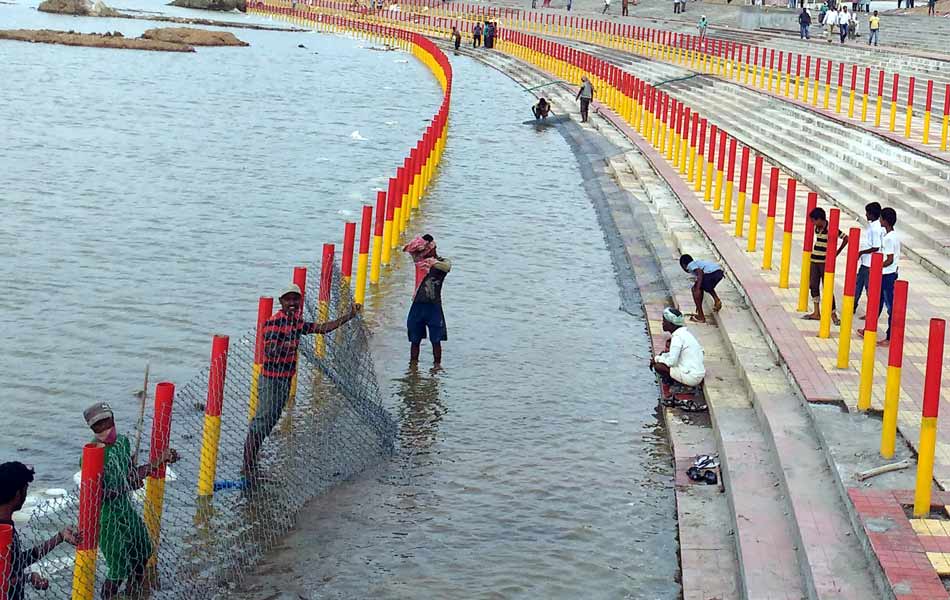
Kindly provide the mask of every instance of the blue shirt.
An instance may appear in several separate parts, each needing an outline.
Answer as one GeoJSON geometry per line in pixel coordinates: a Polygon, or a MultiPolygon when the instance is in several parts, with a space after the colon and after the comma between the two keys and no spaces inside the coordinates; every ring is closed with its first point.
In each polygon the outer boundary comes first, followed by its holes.
{"type": "Polygon", "coordinates": [[[704,274],[710,274],[723,269],[715,262],[699,259],[695,259],[687,265],[687,270],[691,273],[700,268],[704,274]]]}

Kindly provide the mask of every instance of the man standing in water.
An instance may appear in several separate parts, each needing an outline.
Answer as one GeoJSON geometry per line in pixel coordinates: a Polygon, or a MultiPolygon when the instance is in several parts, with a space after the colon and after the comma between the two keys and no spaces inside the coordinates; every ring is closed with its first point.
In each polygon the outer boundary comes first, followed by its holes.
{"type": "Polygon", "coordinates": [[[445,278],[451,269],[450,261],[437,255],[436,245],[432,236],[427,235],[415,238],[402,249],[412,256],[416,269],[416,289],[407,319],[407,333],[411,345],[410,354],[410,364],[414,365],[418,363],[422,339],[428,337],[432,345],[434,368],[438,369],[441,365],[442,350],[441,343],[447,339],[447,330],[442,306],[441,291],[445,278]]]}
{"type": "Polygon", "coordinates": [[[672,308],[666,308],[663,313],[663,331],[671,334],[667,351],[652,358],[649,366],[660,377],[663,389],[663,395],[666,400],[671,396],[669,387],[674,381],[691,388],[701,384],[706,374],[704,364],[704,351],[698,340],[685,328],[685,317],[679,310],[672,308]]]}
{"type": "Polygon", "coordinates": [[[594,95],[595,90],[587,77],[583,76],[581,85],[575,99],[580,101],[580,109],[582,118],[581,122],[588,122],[589,107],[594,95]]]}
{"type": "Polygon", "coordinates": [[[297,369],[297,351],[302,335],[330,333],[354,318],[361,310],[361,305],[353,304],[345,315],[337,319],[324,323],[305,322],[302,317],[302,292],[296,284],[291,284],[281,294],[278,300],[282,308],[263,325],[264,360],[258,386],[258,406],[250,424],[244,448],[243,474],[247,481],[256,477],[259,449],[279,420],[290,393],[291,383],[297,369]]]}
{"type": "Polygon", "coordinates": [[[12,527],[12,545],[6,557],[10,564],[9,572],[3,573],[6,589],[0,589],[0,595],[8,600],[23,600],[25,596],[25,586],[27,582],[38,591],[48,589],[50,583],[38,573],[29,571],[29,566],[40,560],[64,541],[75,546],[82,538],[73,527],[67,527],[43,543],[28,549],[23,548],[13,520],[13,514],[22,508],[27,498],[29,484],[34,480],[34,470],[21,462],[12,461],[0,464],[0,524],[12,527]]]}
{"type": "Polygon", "coordinates": [[[138,466],[133,464],[132,444],[127,436],[118,434],[112,410],[108,404],[99,402],[84,410],[83,417],[93,433],[96,440],[105,446],[105,453],[103,473],[103,500],[101,509],[99,545],[107,566],[107,575],[101,591],[102,600],[108,600],[118,595],[121,587],[125,582],[127,596],[134,597],[140,593],[145,579],[147,563],[153,552],[153,546],[149,533],[141,516],[132,502],[131,492],[142,487],[147,474],[163,465],[176,462],[179,458],[175,449],[167,449],[156,462],[138,466]]]}

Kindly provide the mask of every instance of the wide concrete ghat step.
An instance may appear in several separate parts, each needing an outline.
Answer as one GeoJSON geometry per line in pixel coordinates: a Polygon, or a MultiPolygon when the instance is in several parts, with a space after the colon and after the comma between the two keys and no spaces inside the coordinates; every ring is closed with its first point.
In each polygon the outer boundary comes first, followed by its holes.
{"type": "MultiPolygon", "coordinates": [[[[722,126],[739,140],[767,156],[785,171],[833,201],[857,220],[863,220],[864,205],[870,200],[869,195],[846,183],[859,175],[870,187],[873,180],[887,181],[890,173],[901,170],[905,181],[916,179],[921,185],[915,186],[918,199],[922,194],[928,202],[950,207],[943,190],[947,183],[937,176],[934,182],[934,168],[924,168],[920,161],[927,161],[911,152],[894,147],[882,147],[872,154],[864,153],[865,163],[853,167],[853,173],[840,174],[833,166],[822,166],[808,149],[800,145],[800,139],[822,140],[822,144],[832,148],[842,142],[832,138],[837,130],[835,125],[814,127],[805,134],[775,127],[773,123],[790,120],[780,103],[747,90],[734,90],[732,94],[719,95],[714,93],[716,87],[726,85],[699,77],[667,86],[672,95],[694,107],[699,106],[712,123],[722,126]],[[730,99],[744,96],[744,104],[738,107],[730,99]],[[788,148],[799,148],[799,152],[789,152],[788,148]]],[[[930,214],[922,216],[917,208],[908,203],[904,191],[894,187],[894,194],[885,194],[886,188],[878,186],[873,197],[886,205],[894,205],[900,212],[900,226],[905,235],[904,247],[908,256],[919,263],[945,282],[950,282],[950,224],[930,214]]],[[[667,65],[625,55],[622,62],[615,60],[616,51],[603,52],[604,58],[644,77],[662,80],[680,76],[688,71],[667,65]]],[[[807,114],[804,110],[789,106],[788,109],[807,114]]],[[[860,145],[848,148],[860,154],[860,145]]]]}
{"type": "MultiPolygon", "coordinates": [[[[809,588],[809,596],[821,598],[873,598],[877,592],[866,579],[870,566],[862,549],[852,534],[851,524],[836,483],[811,422],[795,391],[775,359],[767,342],[737,289],[730,282],[719,291],[728,308],[716,316],[725,346],[746,388],[751,391],[758,420],[767,434],[770,449],[778,455],[781,466],[780,473],[795,519],[800,564],[805,565],[802,574],[809,588]]],[[[700,256],[714,255],[714,251],[672,194],[653,198],[661,228],[668,233],[678,251],[700,256]]],[[[691,306],[691,299],[686,292],[687,286],[681,283],[678,301],[684,309],[691,306]]],[[[671,284],[682,276],[673,267],[671,284]]],[[[703,326],[692,326],[694,332],[703,326]]]]}
{"type": "MultiPolygon", "coordinates": [[[[724,357],[725,365],[709,364],[719,375],[706,382],[706,394],[714,421],[733,526],[744,598],[755,600],[762,598],[802,599],[808,596],[802,578],[789,516],[789,508],[782,494],[781,481],[776,472],[776,461],[748,398],[743,394],[736,393],[743,385],[717,332],[710,329],[698,332],[709,354],[724,357]]],[[[489,55],[482,53],[478,58],[501,70],[528,87],[546,81],[548,77],[513,59],[496,53],[489,55]]],[[[571,93],[561,88],[549,87],[544,93],[553,103],[556,111],[572,113],[577,109],[571,93]]],[[[641,226],[645,218],[638,212],[636,217],[616,217],[621,230],[634,225],[641,226]]],[[[666,251],[661,260],[653,257],[656,264],[669,264],[673,257],[667,246],[661,245],[666,251]]],[[[639,246],[624,235],[629,251],[635,253],[639,246]]],[[[603,132],[617,136],[617,132],[606,126],[603,132]]],[[[656,236],[652,236],[644,236],[648,242],[656,236]]]]}

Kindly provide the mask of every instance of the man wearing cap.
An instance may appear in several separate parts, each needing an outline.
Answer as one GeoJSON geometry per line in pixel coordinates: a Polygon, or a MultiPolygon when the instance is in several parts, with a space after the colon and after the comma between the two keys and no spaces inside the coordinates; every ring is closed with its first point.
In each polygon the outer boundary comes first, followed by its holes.
{"type": "Polygon", "coordinates": [[[153,546],[147,529],[131,498],[131,492],[142,487],[143,481],[148,474],[164,465],[176,462],[180,456],[174,449],[169,448],[155,461],[139,466],[133,464],[132,447],[128,437],[118,433],[111,407],[107,403],[99,402],[87,408],[83,415],[96,440],[105,446],[103,476],[103,501],[101,509],[99,544],[107,566],[107,575],[101,591],[102,599],[108,600],[118,595],[122,584],[126,583],[126,594],[131,597],[140,592],[145,576],[147,563],[153,551],[153,546]]]}
{"type": "Polygon", "coordinates": [[[34,470],[29,466],[16,461],[0,464],[0,528],[7,526],[12,529],[12,544],[6,556],[10,563],[9,571],[5,574],[6,590],[0,589],[0,597],[4,597],[8,600],[22,600],[25,596],[25,585],[28,583],[38,590],[48,589],[50,583],[38,572],[30,572],[29,567],[41,559],[64,541],[76,546],[81,539],[81,534],[71,527],[67,527],[46,541],[31,548],[24,550],[13,519],[13,514],[22,508],[28,495],[28,488],[34,477],[34,470]]]}
{"type": "Polygon", "coordinates": [[[292,284],[281,292],[279,299],[281,309],[265,322],[262,333],[264,342],[264,360],[258,386],[258,401],[256,413],[251,421],[244,449],[243,474],[248,480],[256,475],[258,455],[261,446],[279,420],[290,393],[291,383],[297,368],[297,352],[301,335],[330,333],[355,317],[361,309],[361,305],[353,304],[348,313],[337,319],[324,323],[305,322],[302,318],[302,296],[300,288],[296,284],[292,284]]]}
{"type": "Polygon", "coordinates": [[[684,315],[676,308],[666,308],[663,313],[663,331],[671,334],[667,351],[658,355],[651,359],[650,366],[661,378],[664,389],[664,398],[669,397],[668,387],[675,381],[689,387],[695,387],[701,384],[706,374],[704,364],[704,351],[698,340],[686,329],[684,315]]]}
{"type": "Polygon", "coordinates": [[[587,77],[583,76],[581,85],[575,98],[580,101],[580,110],[583,123],[588,121],[589,106],[593,98],[595,90],[587,77]]]}

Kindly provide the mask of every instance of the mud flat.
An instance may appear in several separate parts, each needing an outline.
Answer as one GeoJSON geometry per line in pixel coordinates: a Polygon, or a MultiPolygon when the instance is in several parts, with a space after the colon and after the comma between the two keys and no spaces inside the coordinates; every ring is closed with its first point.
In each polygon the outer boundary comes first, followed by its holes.
{"type": "Polygon", "coordinates": [[[14,29],[16,30],[0,30],[0,40],[7,40],[76,46],[173,52],[195,52],[194,47],[190,45],[151,39],[135,38],[126,38],[120,33],[82,33],[47,30],[14,29]]]}
{"type": "Polygon", "coordinates": [[[249,46],[249,44],[239,39],[230,32],[222,31],[211,31],[192,28],[180,27],[176,28],[154,28],[146,31],[141,35],[142,39],[181,44],[188,46],[249,46]]]}

